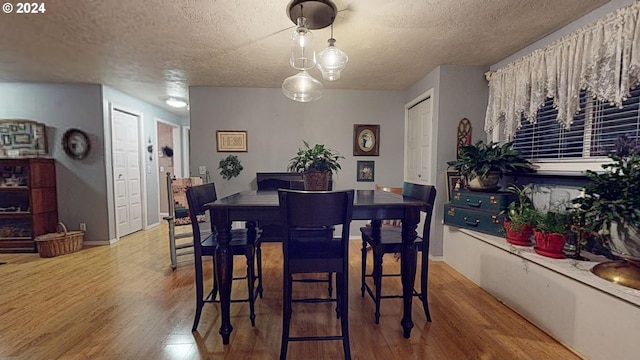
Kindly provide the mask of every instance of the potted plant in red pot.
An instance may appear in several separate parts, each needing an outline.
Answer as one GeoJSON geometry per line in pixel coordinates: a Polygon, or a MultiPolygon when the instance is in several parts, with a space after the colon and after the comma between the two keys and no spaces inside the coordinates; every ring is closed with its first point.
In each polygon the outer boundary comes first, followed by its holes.
{"type": "Polygon", "coordinates": [[[504,226],[506,234],[506,240],[510,243],[515,245],[526,246],[532,245],[530,238],[532,234],[533,228],[537,223],[540,216],[539,212],[535,209],[531,200],[530,196],[532,192],[532,184],[528,184],[522,187],[515,185],[510,185],[507,189],[507,191],[517,195],[519,200],[509,203],[507,210],[505,211],[506,215],[504,226]]]}
{"type": "Polygon", "coordinates": [[[547,213],[539,216],[538,220],[533,233],[536,244],[534,251],[541,255],[554,258],[564,258],[563,248],[565,244],[570,228],[570,216],[566,213],[552,211],[548,211],[547,213]]]}

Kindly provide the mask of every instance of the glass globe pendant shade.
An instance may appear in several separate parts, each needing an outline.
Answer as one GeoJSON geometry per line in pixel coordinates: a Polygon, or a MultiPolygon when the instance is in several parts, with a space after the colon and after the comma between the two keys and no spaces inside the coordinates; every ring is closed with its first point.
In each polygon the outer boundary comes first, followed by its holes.
{"type": "Polygon", "coordinates": [[[298,25],[294,33],[291,38],[292,42],[290,60],[290,65],[294,68],[300,70],[305,70],[315,67],[316,59],[315,51],[313,47],[313,36],[306,26],[306,18],[302,17],[297,18],[298,25]]]}
{"type": "Polygon", "coordinates": [[[282,90],[285,96],[292,100],[305,103],[321,99],[323,87],[322,83],[311,76],[309,74],[305,69],[296,74],[285,79],[282,85],[282,90]]]}
{"type": "Polygon", "coordinates": [[[341,71],[346,68],[348,61],[348,56],[341,50],[335,47],[335,39],[331,38],[328,40],[329,46],[319,53],[317,59],[317,68],[322,72],[323,79],[331,81],[338,80],[341,75],[341,71]]]}

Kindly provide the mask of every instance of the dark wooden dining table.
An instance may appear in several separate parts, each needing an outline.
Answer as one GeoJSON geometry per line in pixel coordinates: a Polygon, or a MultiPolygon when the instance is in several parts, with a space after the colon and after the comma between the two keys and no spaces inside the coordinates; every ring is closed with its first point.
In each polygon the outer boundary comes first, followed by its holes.
{"type": "MultiPolygon", "coordinates": [[[[219,331],[223,340],[223,344],[228,344],[233,328],[230,321],[231,286],[233,274],[233,254],[229,245],[231,234],[232,221],[249,221],[249,234],[255,234],[255,223],[279,223],[280,219],[278,194],[275,190],[263,191],[252,190],[234,194],[204,205],[209,210],[212,226],[216,226],[218,244],[215,255],[215,264],[219,287],[221,314],[221,325],[219,331]]],[[[354,197],[353,220],[372,220],[372,225],[375,233],[380,234],[381,219],[402,219],[401,279],[403,290],[403,317],[401,321],[404,337],[409,338],[413,327],[412,314],[412,298],[416,272],[417,250],[414,242],[417,236],[416,228],[420,220],[420,210],[425,204],[420,200],[378,190],[356,190],[354,197]]]]}

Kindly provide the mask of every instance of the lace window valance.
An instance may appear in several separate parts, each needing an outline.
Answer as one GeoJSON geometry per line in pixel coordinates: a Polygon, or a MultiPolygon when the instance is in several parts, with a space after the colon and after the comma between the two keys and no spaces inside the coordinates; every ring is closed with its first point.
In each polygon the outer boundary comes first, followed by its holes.
{"type": "Polygon", "coordinates": [[[521,125],[522,118],[533,123],[536,119],[536,113],[547,97],[554,99],[554,105],[558,110],[558,121],[567,129],[571,126],[574,114],[578,113],[580,90],[587,90],[594,98],[620,106],[629,94],[629,90],[640,83],[640,0],[632,5],[618,10],[572,33],[509,64],[493,73],[489,82],[489,100],[485,121],[485,131],[489,132],[503,122],[506,138],[510,140],[521,125]]]}

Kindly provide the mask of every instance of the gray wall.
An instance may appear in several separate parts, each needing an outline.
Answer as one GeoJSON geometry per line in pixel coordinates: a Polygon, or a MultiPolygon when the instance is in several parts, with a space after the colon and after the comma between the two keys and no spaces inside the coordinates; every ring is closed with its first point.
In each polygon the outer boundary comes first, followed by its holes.
{"type": "MultiPolygon", "coordinates": [[[[255,187],[255,173],[262,171],[286,171],[287,163],[305,139],[312,144],[321,143],[337,150],[347,158],[341,162],[343,168],[334,178],[336,189],[371,189],[375,185],[400,186],[404,177],[404,139],[405,105],[428,90],[434,89],[434,103],[433,116],[435,124],[434,145],[438,195],[431,246],[431,254],[442,257],[442,206],[445,201],[445,182],[446,162],[455,158],[455,139],[458,122],[465,116],[471,120],[475,129],[474,138],[485,138],[482,123],[487,104],[488,88],[483,74],[488,68],[457,66],[440,66],[407,91],[325,90],[321,100],[303,105],[285,98],[280,89],[190,87],[191,119],[191,151],[190,172],[197,175],[199,166],[206,166],[217,188],[219,197],[255,187]],[[248,130],[248,153],[237,153],[244,167],[240,176],[229,181],[222,179],[217,170],[217,163],[229,154],[216,152],[215,130],[248,130]],[[353,124],[381,124],[380,157],[352,157],[353,124]],[[375,183],[356,182],[355,168],[358,160],[375,160],[375,183]]],[[[351,236],[357,236],[362,222],[353,222],[351,236]]]]}
{"type": "Polygon", "coordinates": [[[86,239],[107,239],[108,230],[104,149],[104,142],[102,122],[102,93],[100,85],[40,84],[0,83],[0,118],[20,118],[32,120],[46,124],[49,155],[56,160],[57,193],[59,220],[65,223],[68,228],[78,230],[80,222],[85,222],[87,226],[86,239]],[[90,138],[92,147],[87,159],[75,160],[67,156],[62,149],[61,140],[64,132],[70,128],[77,128],[86,132],[90,138]]]}
{"type": "MultiPolygon", "coordinates": [[[[372,189],[375,183],[390,186],[401,186],[403,180],[404,148],[404,91],[392,91],[325,90],[321,99],[315,102],[302,104],[290,100],[284,96],[280,88],[230,88],[190,87],[190,117],[191,139],[190,172],[197,175],[199,166],[206,166],[211,175],[211,181],[215,182],[219,197],[255,187],[255,173],[265,171],[285,171],[289,160],[306,139],[310,144],[321,143],[335,150],[347,158],[341,161],[342,170],[334,175],[334,189],[372,189]],[[240,176],[228,181],[222,179],[217,168],[218,162],[229,154],[216,152],[215,130],[248,130],[248,153],[236,153],[241,161],[244,169],[240,176]],[[380,124],[380,156],[353,156],[353,124],[380,124]],[[357,160],[371,160],[375,162],[375,182],[356,182],[356,164],[357,160]]],[[[358,229],[362,222],[353,222],[351,229],[351,235],[359,234],[358,229]]]]}
{"type": "MultiPolygon", "coordinates": [[[[170,113],[105,86],[97,85],[0,83],[0,118],[17,118],[33,120],[46,124],[49,156],[56,160],[57,195],[59,219],[71,229],[78,229],[81,222],[87,223],[86,241],[106,242],[115,238],[115,227],[113,211],[113,197],[111,185],[111,153],[108,109],[111,102],[143,114],[143,124],[144,140],[151,136],[155,145],[155,119],[157,118],[183,125],[187,123],[187,119],[170,113]],[[87,158],[80,160],[73,160],[64,153],[61,142],[63,133],[70,128],[78,128],[86,132],[90,137],[92,148],[87,158]]],[[[159,222],[158,195],[158,176],[156,167],[157,155],[152,164],[152,171],[146,178],[148,210],[146,224],[151,225],[159,222]]]]}
{"type": "Polygon", "coordinates": [[[469,119],[473,128],[472,141],[485,140],[487,136],[484,132],[484,119],[488,98],[488,87],[484,75],[488,68],[467,66],[444,65],[437,68],[418,82],[407,91],[406,103],[410,102],[428,90],[433,89],[433,116],[434,126],[432,162],[436,168],[432,170],[436,177],[436,183],[437,195],[433,218],[430,248],[431,255],[437,257],[443,256],[443,206],[446,202],[446,179],[447,161],[455,159],[457,126],[462,117],[469,119]]]}

